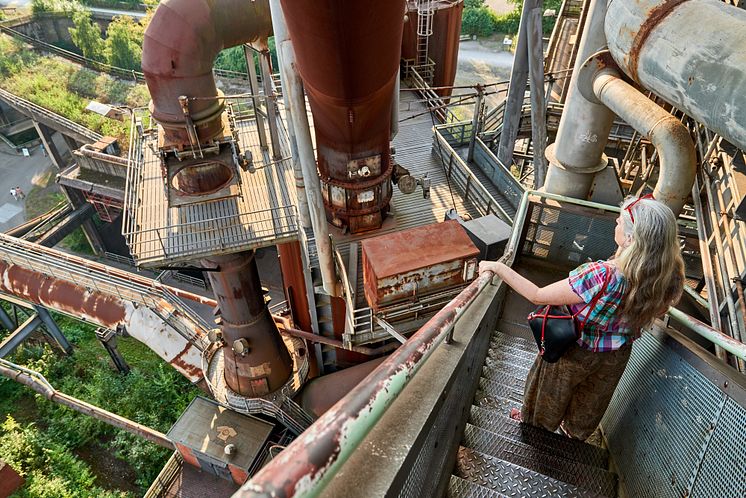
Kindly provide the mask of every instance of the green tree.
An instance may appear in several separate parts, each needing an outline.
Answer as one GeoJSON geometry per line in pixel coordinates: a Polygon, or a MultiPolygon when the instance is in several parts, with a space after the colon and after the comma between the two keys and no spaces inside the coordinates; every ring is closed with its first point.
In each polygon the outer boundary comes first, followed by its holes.
{"type": "Polygon", "coordinates": [[[497,19],[496,15],[492,10],[485,6],[482,7],[465,9],[462,18],[462,32],[469,35],[488,36],[494,33],[497,19]]]}
{"type": "Polygon", "coordinates": [[[127,69],[140,70],[142,51],[142,42],[144,31],[143,26],[135,22],[130,16],[116,16],[110,24],[107,30],[106,47],[106,52],[107,60],[110,65],[127,69]]]}
{"type": "Polygon", "coordinates": [[[101,33],[97,24],[93,22],[89,11],[78,11],[73,14],[73,18],[74,28],[68,28],[73,42],[81,51],[84,57],[96,60],[103,60],[103,53],[104,43],[101,37],[101,33]]]}

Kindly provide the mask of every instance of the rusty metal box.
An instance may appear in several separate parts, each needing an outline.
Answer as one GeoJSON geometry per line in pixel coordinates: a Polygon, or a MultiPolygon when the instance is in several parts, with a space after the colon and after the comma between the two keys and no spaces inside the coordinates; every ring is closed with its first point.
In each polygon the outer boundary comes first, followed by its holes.
{"type": "Polygon", "coordinates": [[[451,220],[402,231],[362,240],[362,257],[364,290],[367,301],[371,308],[377,312],[383,307],[407,301],[414,301],[421,297],[447,289],[460,286],[474,278],[477,271],[477,258],[479,251],[465,231],[456,220],[451,220]]]}

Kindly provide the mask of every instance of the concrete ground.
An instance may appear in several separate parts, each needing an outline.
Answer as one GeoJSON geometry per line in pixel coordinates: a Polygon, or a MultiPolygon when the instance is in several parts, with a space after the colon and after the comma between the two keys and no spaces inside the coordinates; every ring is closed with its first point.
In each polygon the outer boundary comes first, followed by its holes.
{"type": "MultiPolygon", "coordinates": [[[[27,219],[24,200],[15,201],[10,193],[11,188],[18,186],[27,194],[36,186],[41,186],[43,179],[47,177],[50,171],[55,175],[57,172],[50,159],[43,154],[39,145],[28,151],[31,156],[27,157],[17,153],[6,144],[0,142],[0,233],[20,224],[27,219]]],[[[68,152],[68,150],[61,135],[57,132],[54,136],[54,141],[60,151],[68,152]]]]}

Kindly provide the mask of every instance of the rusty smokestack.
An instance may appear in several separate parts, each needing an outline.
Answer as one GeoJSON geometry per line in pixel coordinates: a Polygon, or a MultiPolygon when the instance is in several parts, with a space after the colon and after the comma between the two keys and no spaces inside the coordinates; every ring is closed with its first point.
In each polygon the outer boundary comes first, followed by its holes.
{"type": "Polygon", "coordinates": [[[327,219],[338,227],[347,227],[352,233],[379,228],[387,212],[392,192],[391,176],[394,167],[390,152],[390,123],[392,100],[399,67],[405,3],[397,0],[374,2],[363,0],[281,0],[296,56],[297,64],[307,92],[314,118],[319,169],[327,219]]]}
{"type": "MultiPolygon", "coordinates": [[[[272,30],[269,2],[264,0],[164,0],[158,7],[144,37],[142,65],[152,100],[150,106],[152,115],[164,133],[160,144],[165,171],[175,167],[173,174],[167,172],[168,185],[191,197],[190,202],[211,202],[209,196],[229,183],[236,172],[234,163],[231,169],[232,147],[238,148],[230,130],[224,129],[227,122],[224,102],[219,97],[212,71],[214,61],[220,50],[246,43],[267,47],[267,39],[272,30]],[[194,157],[185,161],[177,151],[192,150],[194,157]],[[217,145],[210,155],[203,154],[203,144],[217,145]]],[[[208,272],[221,314],[224,345],[224,371],[227,385],[238,394],[251,397],[265,395],[282,387],[292,371],[292,361],[265,303],[253,250],[231,255],[216,256],[205,261],[205,265],[218,271],[208,272]]]]}
{"type": "Polygon", "coordinates": [[[267,307],[260,281],[254,251],[224,256],[215,256],[204,262],[208,266],[215,266],[219,271],[207,273],[219,306],[224,345],[224,374],[227,385],[235,392],[243,396],[254,397],[264,396],[282,387],[292,373],[292,361],[275,323],[267,307]]]}

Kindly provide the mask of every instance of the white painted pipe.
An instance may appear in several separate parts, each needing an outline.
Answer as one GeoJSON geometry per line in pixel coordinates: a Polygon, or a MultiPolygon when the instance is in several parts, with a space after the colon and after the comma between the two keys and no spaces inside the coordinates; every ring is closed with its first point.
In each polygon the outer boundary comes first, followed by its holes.
{"type": "Polygon", "coordinates": [[[340,296],[340,286],[337,280],[332,245],[328,229],[320,183],[306,109],[305,97],[301,78],[295,66],[295,54],[285,26],[284,17],[279,0],[271,0],[270,4],[273,26],[285,39],[281,42],[275,41],[283,77],[283,92],[297,140],[299,162],[301,166],[307,199],[311,224],[313,230],[318,256],[324,292],[332,296],[340,296]]]}
{"type": "Polygon", "coordinates": [[[621,79],[615,71],[607,69],[600,72],[595,76],[593,83],[593,92],[600,101],[624,120],[641,134],[648,137],[658,152],[660,164],[659,178],[654,191],[654,198],[669,206],[675,215],[679,214],[690,194],[696,174],[697,165],[694,145],[685,126],[676,118],[657,105],[633,87],[621,79]]]}

